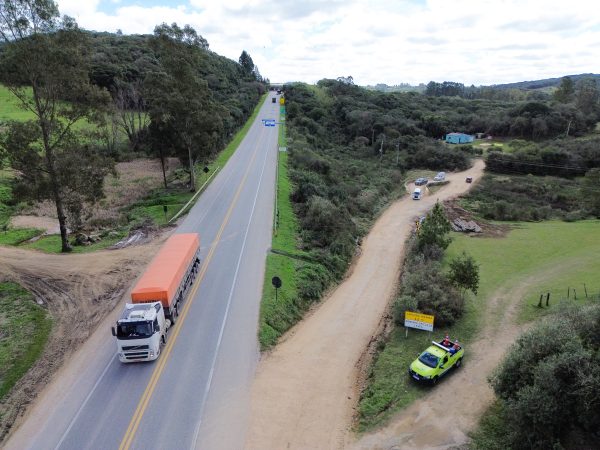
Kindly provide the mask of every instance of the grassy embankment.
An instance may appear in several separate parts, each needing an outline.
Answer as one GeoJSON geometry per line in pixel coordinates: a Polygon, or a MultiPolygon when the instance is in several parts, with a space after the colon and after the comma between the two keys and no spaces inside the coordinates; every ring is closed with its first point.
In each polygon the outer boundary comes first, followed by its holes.
{"type": "MultiPolygon", "coordinates": [[[[572,223],[553,221],[538,223],[523,223],[513,224],[514,228],[505,238],[472,238],[454,233],[454,239],[446,254],[446,261],[465,251],[474,257],[480,266],[480,285],[478,295],[469,297],[465,314],[454,327],[446,329],[436,329],[432,336],[438,338],[447,332],[467,344],[475,337],[488,300],[501,286],[511,286],[533,277],[539,281],[529,287],[521,303],[519,316],[522,321],[534,320],[551,311],[566,294],[568,285],[577,289],[577,302],[592,301],[592,292],[598,300],[600,293],[600,281],[597,276],[600,271],[600,260],[597,256],[600,249],[600,220],[591,220],[572,223]],[[551,292],[550,308],[537,308],[540,292],[551,292]],[[554,273],[545,276],[546,271],[561,267],[559,276],[554,273]],[[589,297],[586,301],[583,286],[585,282],[589,297]]],[[[432,337],[429,333],[410,330],[406,340],[404,327],[396,327],[385,346],[374,362],[368,388],[365,392],[359,406],[360,419],[359,430],[364,431],[387,420],[391,415],[427,393],[430,388],[412,383],[406,372],[408,366],[419,352],[427,346],[432,337]]],[[[465,370],[468,370],[468,352],[465,370]]],[[[571,290],[571,301],[575,301],[571,290]]]]}
{"type": "MultiPolygon", "coordinates": [[[[288,327],[287,323],[296,320],[301,316],[301,312],[296,310],[293,300],[298,296],[296,274],[298,266],[308,262],[298,259],[305,255],[297,249],[298,238],[297,234],[299,229],[297,219],[293,211],[290,199],[290,194],[292,189],[288,175],[288,152],[279,152],[276,192],[277,203],[275,209],[274,228],[272,242],[272,250],[284,252],[284,254],[270,252],[267,256],[260,315],[259,341],[262,349],[266,349],[274,345],[281,334],[288,327]],[[282,281],[282,287],[278,290],[276,302],[274,288],[271,281],[274,276],[278,276],[282,281]]],[[[287,142],[285,126],[279,125],[279,147],[287,147],[287,142]]],[[[280,121],[284,120],[285,114],[280,114],[280,121]]]]}
{"type": "Polygon", "coordinates": [[[0,123],[11,120],[22,121],[33,119],[34,115],[33,113],[20,107],[20,102],[6,87],[0,84],[0,123]]]}
{"type": "MultiPolygon", "coordinates": [[[[153,191],[144,199],[130,206],[126,212],[128,221],[127,225],[116,229],[97,243],[87,246],[80,246],[72,248],[74,252],[88,252],[105,248],[113,245],[127,235],[131,228],[144,222],[159,226],[165,225],[184,207],[194,194],[187,191],[160,188],[153,191]],[[163,206],[167,206],[167,213],[164,212],[163,206]]],[[[266,93],[260,100],[250,117],[229,143],[208,166],[210,171],[206,174],[203,170],[204,165],[196,166],[196,183],[199,188],[203,186],[215,172],[221,169],[233,154],[247,133],[251,125],[255,120],[262,105],[267,97],[266,93]]],[[[50,253],[60,253],[60,236],[53,235],[44,237],[34,242],[26,244],[24,248],[36,249],[50,253]]],[[[188,211],[193,206],[192,202],[184,212],[188,211]]]]}
{"type": "Polygon", "coordinates": [[[6,282],[0,284],[0,351],[0,400],[6,395],[18,380],[22,377],[41,354],[51,330],[52,322],[46,311],[35,303],[31,294],[15,283],[6,282]]]}

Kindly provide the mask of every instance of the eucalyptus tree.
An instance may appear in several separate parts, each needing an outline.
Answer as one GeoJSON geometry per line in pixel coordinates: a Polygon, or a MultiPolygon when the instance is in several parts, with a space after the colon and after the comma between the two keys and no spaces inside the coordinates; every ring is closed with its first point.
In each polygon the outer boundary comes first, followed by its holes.
{"type": "Polygon", "coordinates": [[[89,58],[85,35],[78,28],[74,20],[68,17],[60,18],[57,4],[51,0],[0,0],[0,37],[4,43],[0,57],[0,81],[15,95],[24,109],[32,113],[33,119],[22,122],[10,122],[0,142],[12,166],[16,171],[15,194],[23,198],[51,199],[55,204],[59,223],[63,253],[69,251],[66,206],[71,205],[71,212],[76,213],[81,201],[95,201],[101,196],[104,176],[110,169],[110,161],[97,154],[91,144],[83,142],[84,127],[75,127],[76,123],[85,121],[89,123],[100,122],[104,120],[103,107],[108,104],[109,95],[89,82],[89,58]]]}
{"type": "Polygon", "coordinates": [[[220,142],[223,129],[223,118],[226,114],[224,108],[215,102],[206,80],[202,78],[199,69],[209,44],[189,26],[184,27],[185,32],[179,32],[180,28],[175,24],[169,26],[164,24],[156,27],[151,43],[159,59],[160,67],[146,76],[145,83],[145,96],[151,121],[149,129],[153,144],[160,147],[161,159],[166,151],[177,156],[188,168],[190,176],[189,182],[190,190],[195,191],[195,164],[215,150],[220,142]]]}

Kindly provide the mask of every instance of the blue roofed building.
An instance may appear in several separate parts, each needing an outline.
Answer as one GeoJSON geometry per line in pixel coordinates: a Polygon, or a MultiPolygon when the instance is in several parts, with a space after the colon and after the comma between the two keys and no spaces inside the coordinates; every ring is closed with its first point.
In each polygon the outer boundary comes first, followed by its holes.
{"type": "Polygon", "coordinates": [[[454,132],[452,133],[448,133],[445,138],[445,141],[448,143],[457,144],[470,143],[474,141],[474,136],[462,133],[458,133],[454,132]]]}

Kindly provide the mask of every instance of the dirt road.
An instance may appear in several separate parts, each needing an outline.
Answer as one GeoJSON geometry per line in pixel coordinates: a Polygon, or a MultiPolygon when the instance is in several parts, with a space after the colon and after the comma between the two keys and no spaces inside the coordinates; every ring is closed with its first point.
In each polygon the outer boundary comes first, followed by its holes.
{"type": "Polygon", "coordinates": [[[356,262],[352,274],[330,294],[313,314],[293,328],[273,352],[265,356],[259,366],[252,392],[251,416],[246,444],[246,449],[334,449],[348,446],[352,439],[350,428],[359,393],[355,384],[359,377],[357,363],[377,329],[396,287],[404,251],[405,240],[411,231],[415,219],[431,208],[437,199],[442,201],[465,193],[471,185],[465,183],[465,176],[473,177],[474,182],[482,176],[484,164],[478,160],[474,167],[462,173],[451,174],[446,178],[451,182],[433,194],[415,202],[406,196],[392,205],[379,219],[363,242],[361,255],[356,262]]]}
{"type": "Polygon", "coordinates": [[[519,304],[530,287],[540,284],[561,274],[567,261],[562,261],[560,266],[541,268],[531,275],[514,284],[502,287],[488,300],[485,316],[482,321],[482,327],[477,339],[469,345],[469,352],[465,358],[465,364],[424,397],[396,415],[387,427],[363,436],[358,441],[346,446],[354,450],[436,449],[459,448],[468,442],[468,432],[474,428],[482,414],[493,400],[493,392],[487,381],[488,377],[498,365],[509,347],[528,325],[518,325],[516,320],[519,304]]]}
{"type": "Polygon", "coordinates": [[[355,450],[422,449],[444,449],[458,447],[468,442],[468,432],[472,430],[485,410],[493,400],[493,393],[486,379],[500,362],[507,349],[515,340],[522,330],[515,322],[516,309],[526,290],[537,281],[528,278],[516,286],[499,290],[489,302],[481,333],[478,339],[470,344],[465,365],[447,378],[424,398],[414,403],[394,417],[388,426],[378,431],[363,436],[347,447],[355,450]]]}
{"type": "Polygon", "coordinates": [[[37,301],[47,309],[53,320],[52,332],[42,355],[7,396],[0,403],[0,443],[13,424],[22,414],[67,358],[77,350],[93,332],[101,321],[109,315],[125,294],[125,289],[152,257],[167,235],[146,245],[111,251],[99,251],[87,254],[54,255],[11,247],[0,247],[0,281],[15,281],[33,293],[37,301]]]}

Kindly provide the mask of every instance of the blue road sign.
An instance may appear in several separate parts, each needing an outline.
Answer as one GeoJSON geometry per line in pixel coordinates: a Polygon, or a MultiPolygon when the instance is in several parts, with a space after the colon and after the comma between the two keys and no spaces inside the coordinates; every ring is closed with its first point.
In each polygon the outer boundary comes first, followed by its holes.
{"type": "Polygon", "coordinates": [[[275,119],[263,119],[263,121],[264,125],[270,127],[274,127],[276,123],[275,119]]]}

